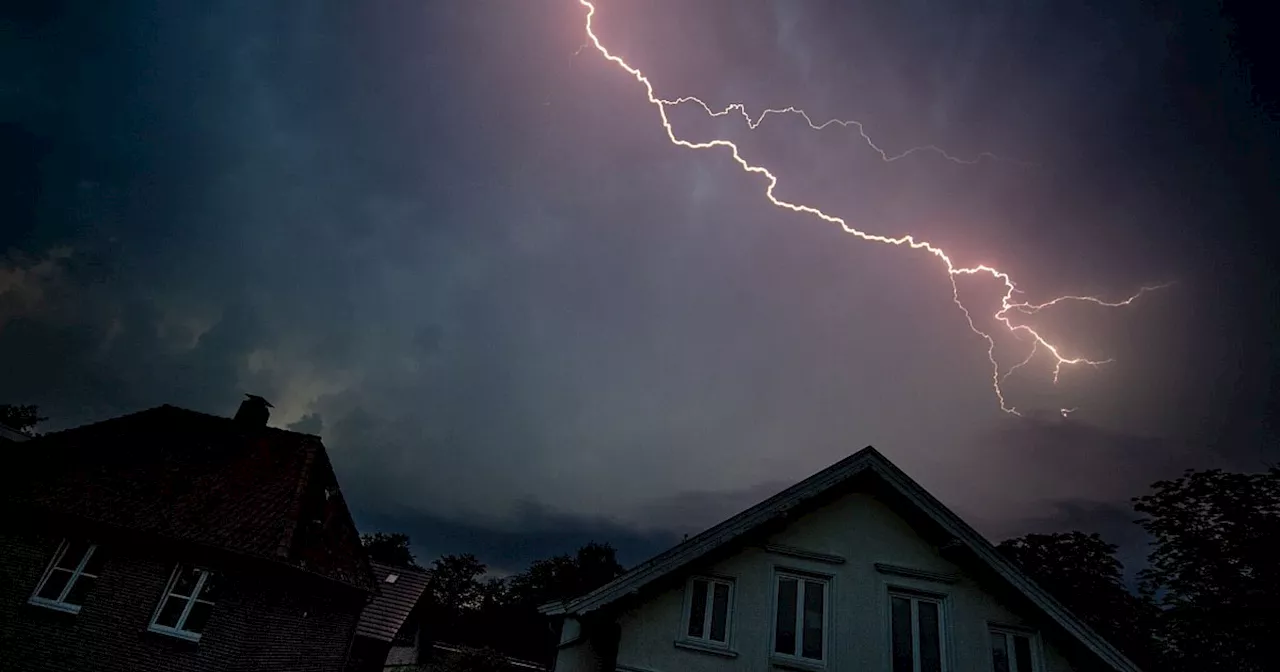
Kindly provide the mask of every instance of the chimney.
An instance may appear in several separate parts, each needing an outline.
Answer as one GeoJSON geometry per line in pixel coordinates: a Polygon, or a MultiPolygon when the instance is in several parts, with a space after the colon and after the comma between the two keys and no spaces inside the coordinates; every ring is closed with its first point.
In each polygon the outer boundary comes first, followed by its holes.
{"type": "Polygon", "coordinates": [[[256,395],[246,394],[246,399],[242,401],[234,419],[237,422],[254,427],[265,427],[269,418],[271,405],[266,399],[256,395]]]}

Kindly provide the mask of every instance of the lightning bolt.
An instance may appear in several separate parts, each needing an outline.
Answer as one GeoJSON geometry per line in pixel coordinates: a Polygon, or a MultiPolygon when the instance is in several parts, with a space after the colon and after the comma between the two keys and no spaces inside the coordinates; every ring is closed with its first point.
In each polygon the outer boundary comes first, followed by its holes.
{"type": "Polygon", "coordinates": [[[801,117],[812,130],[819,131],[834,125],[846,128],[855,128],[863,141],[887,163],[894,162],[920,152],[932,152],[954,163],[966,165],[975,165],[986,159],[1011,163],[1026,167],[1038,167],[1038,164],[1018,160],[1000,156],[990,152],[983,152],[971,159],[955,157],[936,145],[928,145],[913,147],[894,155],[877,145],[866,131],[863,123],[856,120],[831,119],[817,124],[808,113],[801,109],[793,107],[764,109],[757,117],[752,118],[743,103],[733,103],[718,111],[714,110],[699,98],[686,96],[671,100],[659,100],[664,107],[692,103],[698,105],[711,117],[723,117],[736,111],[742,116],[751,130],[755,130],[769,115],[778,115],[791,114],[801,117]]]}
{"type": "MultiPolygon", "coordinates": [[[[717,112],[699,98],[689,97],[668,100],[657,97],[652,81],[641,71],[610,51],[601,41],[594,30],[595,6],[591,0],[577,0],[586,9],[585,28],[588,43],[608,61],[618,66],[643,86],[649,103],[657,109],[662,127],[672,145],[692,150],[724,150],[744,172],[762,177],[766,180],[765,197],[774,207],[812,216],[839,227],[846,233],[868,242],[904,247],[933,255],[945,265],[951,286],[953,302],[963,313],[971,331],[987,342],[987,356],[992,369],[991,385],[1001,410],[1012,415],[1022,415],[1005,397],[1002,382],[1015,370],[1025,365],[1042,350],[1053,360],[1053,381],[1057,383],[1063,366],[1086,365],[1096,368],[1111,361],[1063,355],[1061,347],[1050,342],[1031,326],[1014,322],[1012,313],[1031,315],[1065,302],[1086,302],[1105,307],[1127,306],[1146,293],[1166,287],[1170,284],[1145,286],[1129,297],[1114,302],[1090,296],[1063,296],[1038,304],[1013,300],[1014,295],[1022,293],[1008,273],[984,264],[966,267],[957,265],[941,248],[908,234],[894,237],[871,233],[858,229],[842,218],[825,212],[815,207],[783,200],[774,193],[780,179],[767,168],[746,161],[736,143],[722,139],[691,141],[678,137],[668,114],[668,108],[687,103],[699,104],[711,117],[723,116],[737,110],[752,129],[756,128],[768,114],[800,114],[814,130],[820,130],[833,124],[856,127],[863,138],[888,163],[920,151],[934,151],[956,163],[976,163],[984,157],[999,158],[987,153],[971,160],[961,160],[932,145],[914,148],[898,155],[891,155],[877,146],[868,135],[860,122],[844,122],[836,120],[815,124],[807,113],[794,107],[767,110],[753,121],[742,104],[733,104],[717,112]],[[989,276],[1003,284],[1005,290],[1001,298],[1001,307],[991,317],[1015,337],[1032,339],[1031,354],[1003,374],[995,354],[996,344],[994,337],[977,326],[971,312],[959,298],[958,276],[989,276]]],[[[1065,408],[1058,411],[1065,417],[1077,409],[1065,408]]]]}

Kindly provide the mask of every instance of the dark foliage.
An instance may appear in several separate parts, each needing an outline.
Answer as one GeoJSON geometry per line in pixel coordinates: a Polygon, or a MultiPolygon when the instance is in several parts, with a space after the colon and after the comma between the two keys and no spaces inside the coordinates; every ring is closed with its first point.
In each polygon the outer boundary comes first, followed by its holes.
{"type": "Polygon", "coordinates": [[[379,533],[361,535],[361,542],[370,560],[399,567],[410,568],[420,568],[410,548],[410,539],[407,535],[399,533],[379,533]]]}
{"type": "Polygon", "coordinates": [[[512,657],[550,664],[556,642],[549,620],[538,613],[537,607],[549,601],[573,597],[603,585],[623,572],[613,548],[606,544],[589,543],[572,555],[563,555],[536,561],[525,571],[505,579],[485,577],[487,567],[470,554],[442,556],[427,571],[432,575],[428,588],[433,602],[425,608],[433,639],[476,648],[491,648],[512,657]]]}
{"type": "Polygon", "coordinates": [[[997,546],[999,550],[1023,569],[1042,587],[1142,667],[1150,668],[1154,662],[1153,628],[1156,610],[1151,601],[1128,591],[1123,584],[1123,566],[1115,557],[1117,547],[1104,541],[1099,535],[1076,531],[1071,533],[1031,534],[1004,541],[997,546]]]}
{"type": "Polygon", "coordinates": [[[0,424],[24,433],[33,434],[35,426],[49,418],[40,416],[38,406],[34,405],[20,405],[0,404],[0,424]]]}
{"type": "Polygon", "coordinates": [[[1280,594],[1280,562],[1276,561],[1280,543],[1280,469],[1256,474],[1231,473],[1218,470],[1188,471],[1179,479],[1154,483],[1153,493],[1134,499],[1135,509],[1146,517],[1138,522],[1155,538],[1148,568],[1141,573],[1143,592],[1155,598],[1160,608],[1157,635],[1169,662],[1165,669],[1204,672],[1226,671],[1243,672],[1273,670],[1280,657],[1280,611],[1276,601],[1280,594]]]}

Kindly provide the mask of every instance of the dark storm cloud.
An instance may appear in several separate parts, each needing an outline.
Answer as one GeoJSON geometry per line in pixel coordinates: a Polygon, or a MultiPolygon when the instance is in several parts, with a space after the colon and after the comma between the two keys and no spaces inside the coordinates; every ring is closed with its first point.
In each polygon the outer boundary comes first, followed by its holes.
{"type": "MultiPolygon", "coordinates": [[[[1179,286],[1123,312],[1075,307],[1046,316],[1045,327],[1086,354],[1118,360],[1098,370],[1068,370],[1055,388],[1042,361],[1008,384],[1026,410],[1082,406],[1069,423],[1009,419],[995,409],[984,343],[967,331],[936,259],[854,242],[829,226],[762,206],[761,184],[719,155],[672,149],[634,81],[581,45],[583,11],[577,3],[403,1],[371,3],[65,3],[57,9],[5,19],[0,124],[0,401],[38,403],[59,427],[166,402],[229,415],[244,391],[273,401],[276,424],[323,435],[362,526],[408,528],[425,554],[484,547],[483,558],[504,569],[591,538],[614,540],[634,559],[680,534],[711,524],[870,442],[991,534],[1032,524],[1092,524],[1062,507],[1111,507],[1171,468],[1213,463],[1245,464],[1267,450],[1266,333],[1245,328],[1247,309],[1264,303],[1265,275],[1240,223],[1265,210],[1265,185],[1234,178],[1255,175],[1211,111],[1186,109],[1222,51],[1200,13],[1159,14],[1132,3],[963,7],[936,3],[732,3],[602,2],[598,29],[620,53],[653,74],[666,98],[692,93],[760,108],[797,102],[822,117],[859,118],[889,152],[931,142],[965,157],[987,150],[1041,163],[1035,170],[1000,161],[962,167],[925,154],[886,165],[850,130],[810,132],[793,119],[771,119],[756,133],[678,110],[679,129],[696,137],[724,134],[779,171],[781,193],[829,208],[878,233],[919,232],[971,262],[1010,267],[1033,300],[1075,290],[1120,295],[1147,281],[1175,279],[1179,286]]],[[[1209,91],[1238,110],[1239,90],[1209,91]]],[[[983,285],[970,284],[964,296],[981,305],[983,285]]]]}
{"type": "Polygon", "coordinates": [[[678,534],[663,530],[640,531],[605,520],[555,514],[533,503],[525,502],[519,508],[519,513],[502,526],[470,524],[464,521],[412,512],[378,511],[368,512],[357,509],[354,514],[362,529],[401,531],[410,535],[418,562],[424,564],[441,555],[471,553],[485,561],[492,573],[507,574],[524,570],[532,561],[569,552],[589,542],[609,543],[617,550],[619,561],[628,566],[642,561],[679,541],[678,534]]]}

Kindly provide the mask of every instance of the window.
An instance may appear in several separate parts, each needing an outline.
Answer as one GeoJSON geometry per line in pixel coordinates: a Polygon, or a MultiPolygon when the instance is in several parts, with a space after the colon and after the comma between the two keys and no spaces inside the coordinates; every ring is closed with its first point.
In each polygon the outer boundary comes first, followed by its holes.
{"type": "Polygon", "coordinates": [[[216,575],[208,570],[189,566],[177,565],[150,624],[149,630],[187,639],[198,640],[204,630],[210,616],[216,597],[216,575]]]}
{"type": "Polygon", "coordinates": [[[102,564],[103,555],[97,545],[81,541],[63,540],[60,544],[29,602],[38,605],[72,613],[78,613],[87,594],[98,578],[102,564]]]}
{"type": "Polygon", "coordinates": [[[892,672],[943,672],[943,640],[941,604],[941,598],[902,593],[891,593],[890,598],[892,672]]]}
{"type": "Polygon", "coordinates": [[[810,576],[779,572],[776,579],[775,623],[773,652],[778,655],[820,662],[825,661],[825,631],[827,626],[828,580],[810,576]]]}
{"type": "Polygon", "coordinates": [[[687,639],[720,646],[728,646],[732,593],[732,582],[726,580],[702,577],[693,577],[686,588],[686,601],[684,634],[687,639]]]}
{"type": "Polygon", "coordinates": [[[1033,636],[1027,633],[998,629],[992,629],[990,633],[992,656],[992,666],[993,672],[1037,672],[1034,662],[1032,640],[1033,636]]]}

